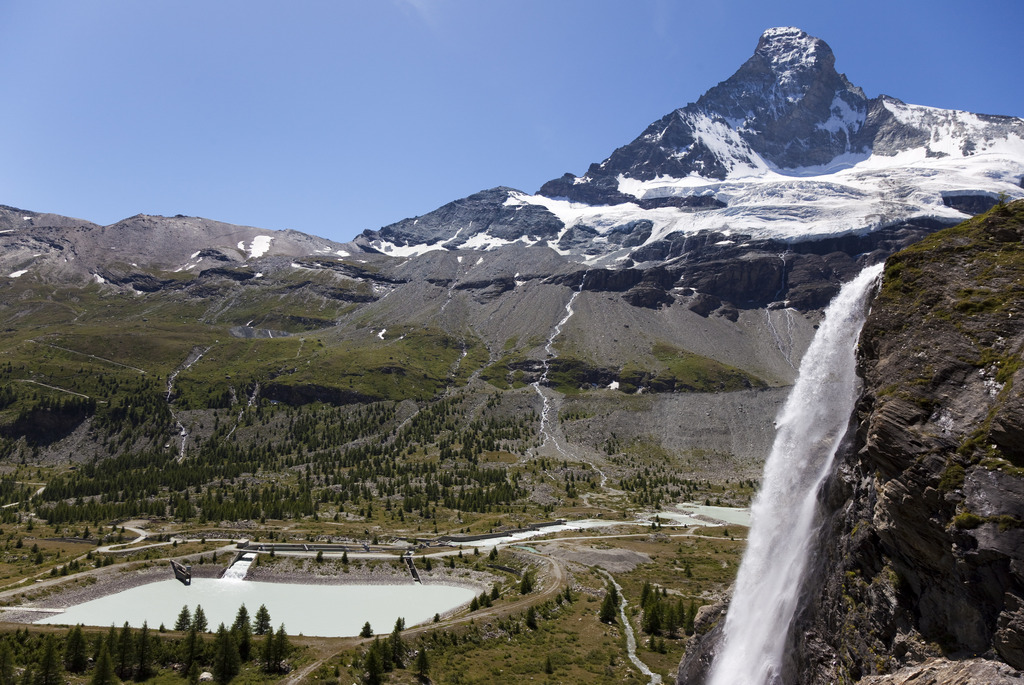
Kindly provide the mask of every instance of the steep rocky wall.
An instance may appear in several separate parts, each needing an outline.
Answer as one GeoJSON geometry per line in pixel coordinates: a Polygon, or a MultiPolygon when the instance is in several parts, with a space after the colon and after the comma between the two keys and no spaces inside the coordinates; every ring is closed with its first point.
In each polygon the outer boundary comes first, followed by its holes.
{"type": "MultiPolygon", "coordinates": [[[[865,386],[834,474],[822,494],[823,518],[819,548],[792,635],[787,684],[985,684],[1024,683],[1024,312],[1024,202],[1016,202],[934,235],[888,259],[883,285],[862,332],[858,360],[865,386]]],[[[724,606],[710,611],[678,670],[678,684],[702,684],[719,639],[724,606]]]]}
{"type": "Polygon", "coordinates": [[[898,253],[887,262],[885,281],[862,333],[858,363],[866,385],[855,416],[856,433],[824,497],[830,515],[823,530],[822,553],[805,608],[796,625],[793,683],[906,682],[916,672],[927,682],[1022,682],[1024,666],[1024,364],[1024,202],[1003,206],[898,253]]]}

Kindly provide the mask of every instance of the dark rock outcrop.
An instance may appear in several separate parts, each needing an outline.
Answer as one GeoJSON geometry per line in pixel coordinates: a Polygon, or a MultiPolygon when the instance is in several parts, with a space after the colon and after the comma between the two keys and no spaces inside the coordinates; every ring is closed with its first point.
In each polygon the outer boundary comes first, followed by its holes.
{"type": "Polygon", "coordinates": [[[370,402],[376,399],[359,393],[336,387],[330,387],[314,384],[289,384],[272,382],[262,389],[262,394],[266,399],[277,402],[282,402],[290,405],[297,406],[318,402],[340,405],[370,402]]]}
{"type": "Polygon", "coordinates": [[[474,235],[485,233],[495,239],[513,241],[526,237],[532,241],[554,238],[563,227],[563,223],[543,206],[508,202],[515,189],[499,187],[482,191],[447,204],[423,216],[406,219],[376,231],[366,231],[355,241],[382,250],[384,241],[400,246],[415,245],[434,245],[444,241],[447,248],[458,248],[474,235]]]}

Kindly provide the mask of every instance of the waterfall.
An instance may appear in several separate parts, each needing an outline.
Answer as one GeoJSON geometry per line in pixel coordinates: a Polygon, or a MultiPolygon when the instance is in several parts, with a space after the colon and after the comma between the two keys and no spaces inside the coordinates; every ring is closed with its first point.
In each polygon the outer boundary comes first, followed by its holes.
{"type": "Polygon", "coordinates": [[[752,525],[725,623],[723,639],[710,671],[708,685],[774,685],[783,682],[783,656],[811,548],[819,487],[831,469],[832,460],[845,433],[856,401],[855,346],[866,315],[866,301],[884,265],[866,267],[855,279],[845,285],[826,310],[824,318],[801,363],[798,378],[778,418],[776,438],[765,466],[761,489],[752,506],[752,525]]]}
{"type": "Polygon", "coordinates": [[[227,568],[221,577],[222,580],[237,581],[241,581],[245,579],[251,565],[255,559],[255,554],[251,553],[244,553],[237,561],[227,568]]]}
{"type": "Polygon", "coordinates": [[[573,306],[577,298],[583,290],[589,269],[584,273],[579,286],[571,295],[564,309],[565,315],[555,326],[545,345],[545,356],[542,362],[543,370],[540,378],[536,381],[532,385],[542,401],[542,407],[539,432],[544,438],[541,447],[550,439],[558,452],[565,456],[565,452],[558,443],[557,438],[548,429],[549,417],[551,410],[551,403],[540,387],[546,385],[550,368],[550,360],[557,357],[557,352],[554,347],[554,341],[560,334],[563,328],[574,315],[573,306]]]}

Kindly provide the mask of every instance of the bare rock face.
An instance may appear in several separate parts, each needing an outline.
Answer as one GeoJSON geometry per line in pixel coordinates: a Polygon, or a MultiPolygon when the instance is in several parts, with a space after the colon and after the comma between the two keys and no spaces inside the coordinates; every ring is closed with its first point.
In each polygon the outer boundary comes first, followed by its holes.
{"type": "Polygon", "coordinates": [[[509,205],[508,200],[515,189],[504,187],[498,187],[479,192],[462,199],[451,202],[423,216],[404,220],[375,231],[366,231],[356,240],[359,244],[373,248],[386,250],[385,243],[402,247],[410,245],[443,245],[450,249],[462,246],[475,235],[484,234],[494,239],[511,242],[525,237],[531,241],[554,238],[563,227],[563,223],[546,209],[538,205],[509,205]]]}
{"type": "Polygon", "coordinates": [[[881,676],[870,676],[861,680],[861,685],[977,685],[983,683],[987,685],[1018,685],[1024,676],[1018,671],[1000,662],[983,659],[970,659],[958,661],[951,661],[947,659],[933,659],[922,665],[901,669],[893,674],[881,676]]]}

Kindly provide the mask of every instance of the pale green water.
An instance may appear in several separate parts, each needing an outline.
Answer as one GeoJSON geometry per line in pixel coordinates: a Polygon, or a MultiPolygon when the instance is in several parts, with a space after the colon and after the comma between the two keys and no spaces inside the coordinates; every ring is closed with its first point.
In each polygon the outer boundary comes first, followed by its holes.
{"type": "Polygon", "coordinates": [[[251,618],[262,603],[267,606],[275,630],[283,623],[289,633],[330,637],[358,635],[364,623],[368,620],[376,633],[389,633],[399,617],[404,618],[408,627],[431,620],[435,613],[443,613],[471,601],[476,593],[471,589],[445,585],[344,585],[336,586],[254,582],[238,580],[194,579],[191,586],[170,579],[133,588],[71,607],[64,612],[41,619],[36,623],[105,626],[113,624],[119,627],[127,621],[132,627],[141,627],[145,620],[153,630],[162,624],[172,629],[183,604],[193,613],[197,604],[201,605],[212,631],[222,622],[230,626],[241,604],[245,604],[251,618]]]}

